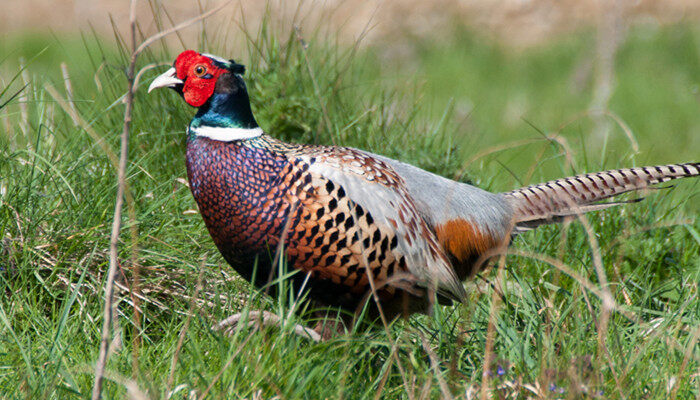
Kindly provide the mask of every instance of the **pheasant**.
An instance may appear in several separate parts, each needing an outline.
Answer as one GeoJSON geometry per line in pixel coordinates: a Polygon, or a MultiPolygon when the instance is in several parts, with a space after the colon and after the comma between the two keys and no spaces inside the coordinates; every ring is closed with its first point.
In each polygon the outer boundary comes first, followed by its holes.
{"type": "Polygon", "coordinates": [[[482,256],[508,243],[514,234],[586,212],[605,209],[622,203],[601,200],[670,180],[700,175],[700,162],[613,170],[560,179],[503,193],[492,193],[467,184],[456,182],[393,159],[352,148],[284,143],[263,132],[253,116],[243,75],[246,67],[233,61],[187,49],[178,56],[173,67],[155,79],[148,89],[167,87],[174,89],[190,105],[199,109],[187,128],[186,164],[190,188],[211,237],[225,260],[243,277],[258,287],[266,285],[276,268],[274,254],[282,249],[287,271],[299,271],[290,278],[295,289],[304,288],[313,302],[354,312],[371,295],[386,319],[418,312],[427,312],[434,300],[444,303],[464,301],[466,294],[461,282],[479,271],[482,256]]]}

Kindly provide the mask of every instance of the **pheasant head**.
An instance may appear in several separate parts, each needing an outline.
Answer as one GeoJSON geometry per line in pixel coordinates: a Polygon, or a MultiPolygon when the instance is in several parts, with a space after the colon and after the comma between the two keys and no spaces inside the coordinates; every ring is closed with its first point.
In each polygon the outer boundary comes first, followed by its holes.
{"type": "Polygon", "coordinates": [[[188,104],[199,109],[189,127],[190,134],[229,141],[251,136],[259,136],[262,132],[253,116],[245,83],[242,77],[246,68],[232,60],[228,60],[215,56],[190,50],[186,50],[179,55],[170,69],[156,78],[149,87],[149,92],[157,88],[170,87],[180,94],[188,104]]]}

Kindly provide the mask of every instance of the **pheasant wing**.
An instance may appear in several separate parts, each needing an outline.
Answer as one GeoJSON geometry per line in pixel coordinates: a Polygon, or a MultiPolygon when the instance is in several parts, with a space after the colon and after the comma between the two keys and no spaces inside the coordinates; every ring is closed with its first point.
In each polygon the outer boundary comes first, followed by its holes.
{"type": "Polygon", "coordinates": [[[330,147],[306,147],[295,155],[309,165],[309,172],[323,185],[330,196],[337,201],[347,200],[344,220],[353,219],[355,241],[365,246],[361,251],[364,263],[369,265],[375,276],[387,277],[390,283],[390,272],[406,272],[414,277],[418,285],[436,289],[442,295],[459,301],[463,300],[466,294],[437,239],[420,215],[404,181],[391,166],[376,158],[354,149],[330,147]],[[387,271],[393,260],[398,261],[399,271],[387,271]]]}

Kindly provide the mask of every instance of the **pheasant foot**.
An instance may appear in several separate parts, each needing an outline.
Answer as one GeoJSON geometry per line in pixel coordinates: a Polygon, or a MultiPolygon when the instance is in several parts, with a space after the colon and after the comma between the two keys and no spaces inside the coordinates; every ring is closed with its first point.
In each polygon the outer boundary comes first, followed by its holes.
{"type": "MultiPolygon", "coordinates": [[[[246,321],[248,327],[274,326],[282,328],[286,322],[275,314],[265,311],[251,311],[247,313],[237,313],[221,321],[212,328],[215,330],[222,330],[230,336],[241,321],[246,321]]],[[[319,333],[314,330],[299,324],[294,324],[293,328],[293,332],[298,335],[316,342],[320,342],[323,338],[319,333]]]]}

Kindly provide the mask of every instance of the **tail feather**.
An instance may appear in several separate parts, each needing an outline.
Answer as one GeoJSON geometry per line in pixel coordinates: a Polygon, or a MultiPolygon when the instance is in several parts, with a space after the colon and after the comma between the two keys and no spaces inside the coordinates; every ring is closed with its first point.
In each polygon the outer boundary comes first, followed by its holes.
{"type": "Polygon", "coordinates": [[[676,179],[700,175],[700,162],[622,169],[586,174],[560,179],[526,187],[502,194],[514,209],[514,221],[516,230],[527,230],[542,224],[557,222],[566,217],[604,209],[630,201],[599,203],[599,201],[627,192],[644,189],[652,185],[676,179]]]}

